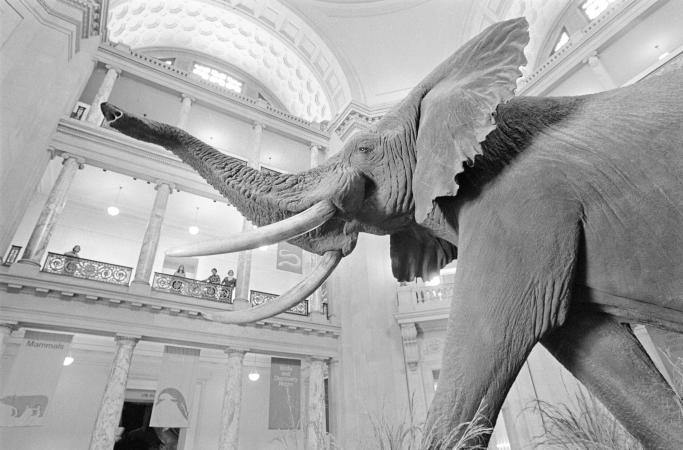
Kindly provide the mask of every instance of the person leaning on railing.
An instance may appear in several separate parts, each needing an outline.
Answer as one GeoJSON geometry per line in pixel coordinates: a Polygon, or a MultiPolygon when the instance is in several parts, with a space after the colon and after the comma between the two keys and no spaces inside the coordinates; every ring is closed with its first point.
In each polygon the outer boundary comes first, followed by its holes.
{"type": "Polygon", "coordinates": [[[216,267],[211,269],[212,274],[206,279],[202,281],[214,284],[220,284],[221,282],[220,276],[218,275],[216,267]]]}
{"type": "Polygon", "coordinates": [[[64,253],[64,256],[76,258],[80,258],[79,253],[81,249],[80,245],[75,245],[72,249],[71,251],[68,251],[64,253]]]}

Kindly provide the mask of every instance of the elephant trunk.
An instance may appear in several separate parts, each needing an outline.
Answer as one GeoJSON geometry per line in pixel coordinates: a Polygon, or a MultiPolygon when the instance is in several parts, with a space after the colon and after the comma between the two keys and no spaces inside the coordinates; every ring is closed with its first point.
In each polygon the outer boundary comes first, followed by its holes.
{"type": "MultiPolygon", "coordinates": [[[[334,167],[320,168],[293,175],[274,175],[260,172],[248,166],[241,160],[224,154],[195,138],[179,128],[125,113],[111,104],[104,103],[100,105],[108,126],[136,139],[162,146],[176,155],[195,170],[234,205],[246,217],[261,228],[254,231],[225,239],[175,250],[168,253],[177,256],[196,256],[241,251],[286,240],[309,233],[310,240],[319,243],[325,233],[319,228],[339,227],[333,217],[337,212],[337,208],[329,198],[336,188],[331,180],[328,184],[320,182],[324,175],[334,172],[334,167]]],[[[246,323],[264,319],[280,313],[297,304],[315,291],[335,268],[345,251],[350,251],[355,244],[355,237],[338,233],[325,245],[318,245],[319,252],[324,254],[321,264],[310,275],[272,303],[255,308],[218,314],[204,314],[207,319],[228,323],[246,323]]]]}

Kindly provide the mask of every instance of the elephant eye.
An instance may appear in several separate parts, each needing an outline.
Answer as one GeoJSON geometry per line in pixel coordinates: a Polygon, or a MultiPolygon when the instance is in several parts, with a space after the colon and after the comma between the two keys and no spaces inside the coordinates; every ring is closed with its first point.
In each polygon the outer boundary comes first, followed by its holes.
{"type": "Polygon", "coordinates": [[[373,148],[370,146],[368,145],[358,146],[358,151],[362,153],[366,153],[370,152],[373,148]]]}

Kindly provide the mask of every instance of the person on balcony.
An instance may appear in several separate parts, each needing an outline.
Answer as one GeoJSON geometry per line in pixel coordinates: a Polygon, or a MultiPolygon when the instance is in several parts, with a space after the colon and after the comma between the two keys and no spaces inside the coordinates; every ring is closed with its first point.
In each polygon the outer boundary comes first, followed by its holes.
{"type": "Polygon", "coordinates": [[[220,276],[218,275],[216,267],[211,269],[212,274],[206,279],[202,281],[214,284],[220,284],[221,280],[220,276]]]}
{"type": "Polygon", "coordinates": [[[173,275],[173,276],[186,278],[186,274],[185,272],[184,265],[179,265],[177,270],[176,271],[173,275]]]}
{"type": "Polygon", "coordinates": [[[224,286],[231,288],[235,288],[236,284],[236,277],[234,276],[234,272],[231,268],[228,272],[226,277],[224,277],[221,284],[224,286]]]}
{"type": "Polygon", "coordinates": [[[75,245],[72,249],[71,251],[68,251],[64,253],[64,257],[65,256],[76,258],[79,258],[79,253],[81,249],[80,245],[75,245]]]}

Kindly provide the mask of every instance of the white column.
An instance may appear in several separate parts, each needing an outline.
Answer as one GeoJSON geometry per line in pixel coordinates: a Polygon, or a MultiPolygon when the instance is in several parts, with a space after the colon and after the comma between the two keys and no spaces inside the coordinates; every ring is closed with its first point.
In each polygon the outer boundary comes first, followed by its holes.
{"type": "Polygon", "coordinates": [[[30,264],[39,266],[41,260],[44,255],[50,239],[53,230],[64,208],[66,201],[68,192],[76,173],[78,169],[82,169],[84,165],[84,159],[66,153],[62,154],[63,159],[63,166],[41,212],[38,220],[34,228],[24,251],[22,259],[18,261],[19,263],[30,264]]]}
{"type": "Polygon", "coordinates": [[[115,443],[115,438],[125,398],[125,390],[134,349],[140,337],[116,335],[116,342],[117,346],[111,370],[100,406],[90,444],[88,450],[112,450],[115,443]]]}
{"type": "Polygon", "coordinates": [[[593,52],[585,61],[591,69],[602,86],[605,90],[613,89],[617,87],[617,85],[611,76],[598,56],[596,52],[593,52]]]}
{"type": "MultiPolygon", "coordinates": [[[[237,281],[234,304],[237,309],[249,307],[249,293],[252,255],[250,250],[238,253],[237,270],[236,276],[237,281]]],[[[262,134],[265,127],[261,122],[254,122],[252,128],[253,132],[252,137],[252,150],[248,165],[256,170],[260,170],[260,161],[262,134]]],[[[243,221],[242,232],[250,231],[253,227],[245,218],[243,221]]]]}
{"type": "Polygon", "coordinates": [[[5,346],[6,342],[11,335],[12,332],[18,328],[18,323],[11,321],[0,321],[0,360],[4,354],[5,346]]]}
{"type": "Polygon", "coordinates": [[[424,384],[420,368],[420,357],[417,342],[417,329],[414,322],[400,324],[406,367],[406,372],[408,388],[408,397],[412,402],[413,411],[412,411],[414,423],[422,423],[426,418],[427,410],[424,389],[424,384]]]}
{"type": "Polygon", "coordinates": [[[151,274],[158,247],[161,230],[169,197],[174,187],[171,183],[163,182],[158,182],[155,189],[157,191],[140,252],[133,283],[149,284],[151,274]]]}
{"type": "Polygon", "coordinates": [[[243,361],[246,350],[242,349],[237,349],[229,348],[225,350],[228,357],[228,361],[226,373],[222,413],[219,433],[219,443],[218,450],[238,450],[239,436],[239,425],[241,406],[243,361]]]}
{"type": "Polygon", "coordinates": [[[100,104],[107,101],[113,89],[116,80],[122,71],[109,65],[106,65],[107,72],[88,112],[87,121],[96,125],[99,126],[104,118],[100,108],[100,104]]]}
{"type": "Polygon", "coordinates": [[[325,419],[324,377],[326,362],[324,359],[312,358],[309,363],[308,379],[307,414],[308,420],[306,421],[305,450],[311,450],[324,449],[328,447],[325,419]]]}
{"type": "Polygon", "coordinates": [[[177,127],[182,129],[186,129],[192,104],[196,99],[184,93],[180,95],[182,96],[181,106],[177,123],[177,127]]]}

